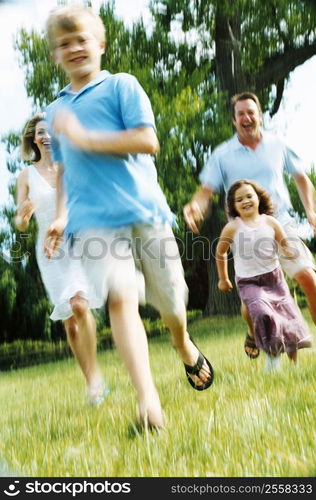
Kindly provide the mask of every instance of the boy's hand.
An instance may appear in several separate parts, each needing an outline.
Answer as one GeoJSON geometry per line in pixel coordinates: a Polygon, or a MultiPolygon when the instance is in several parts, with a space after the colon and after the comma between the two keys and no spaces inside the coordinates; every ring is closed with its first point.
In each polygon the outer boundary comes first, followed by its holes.
{"type": "Polygon", "coordinates": [[[53,124],[54,131],[58,134],[62,134],[66,136],[73,144],[79,148],[84,149],[86,148],[88,131],[85,129],[77,118],[75,114],[65,109],[61,109],[56,111],[54,119],[53,124]]]}
{"type": "Polygon", "coordinates": [[[230,292],[233,288],[233,286],[230,280],[228,279],[218,280],[218,287],[220,291],[225,292],[230,292]]]}
{"type": "Polygon", "coordinates": [[[66,222],[64,218],[61,217],[54,220],[50,226],[45,236],[45,242],[44,251],[50,260],[54,255],[63,238],[62,238],[66,224],[66,222]]]}

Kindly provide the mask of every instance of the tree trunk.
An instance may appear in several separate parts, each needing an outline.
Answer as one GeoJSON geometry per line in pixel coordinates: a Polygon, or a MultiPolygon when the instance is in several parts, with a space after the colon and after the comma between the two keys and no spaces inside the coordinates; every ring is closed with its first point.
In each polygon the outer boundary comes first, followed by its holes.
{"type": "Polygon", "coordinates": [[[216,72],[221,91],[227,91],[229,99],[233,94],[246,90],[246,81],[244,73],[241,66],[240,43],[241,30],[240,23],[240,13],[234,10],[235,0],[218,2],[216,11],[215,22],[215,40],[216,52],[215,56],[216,72]],[[228,9],[232,15],[228,17],[227,13],[228,9]]]}
{"type": "MultiPolygon", "coordinates": [[[[224,210],[223,211],[225,197],[222,193],[218,204],[213,206],[211,215],[206,219],[203,229],[210,242],[210,257],[207,264],[208,279],[209,285],[209,293],[207,303],[204,314],[209,315],[224,314],[229,315],[238,314],[240,311],[240,301],[235,285],[231,293],[225,293],[220,291],[217,286],[218,280],[215,258],[215,253],[218,240],[221,231],[226,222],[224,210]]],[[[232,255],[229,253],[228,267],[230,280],[234,285],[234,269],[232,255]]]]}

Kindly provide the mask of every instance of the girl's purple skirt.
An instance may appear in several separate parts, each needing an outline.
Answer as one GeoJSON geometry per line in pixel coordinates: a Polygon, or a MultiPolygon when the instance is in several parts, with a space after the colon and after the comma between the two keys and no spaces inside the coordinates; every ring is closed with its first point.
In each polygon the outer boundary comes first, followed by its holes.
{"type": "Polygon", "coordinates": [[[254,326],[255,341],[258,348],[270,355],[276,356],[283,352],[289,353],[299,349],[311,346],[311,335],[299,309],[292,298],[281,268],[277,268],[270,272],[252,277],[244,278],[236,277],[236,282],[240,297],[246,306],[250,317],[254,326]]]}

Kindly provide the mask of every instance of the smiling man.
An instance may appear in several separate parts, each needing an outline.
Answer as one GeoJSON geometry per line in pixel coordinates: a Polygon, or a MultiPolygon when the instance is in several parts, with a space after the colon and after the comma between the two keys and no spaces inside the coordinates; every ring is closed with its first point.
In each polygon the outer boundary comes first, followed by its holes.
{"type": "MultiPolygon", "coordinates": [[[[316,230],[316,216],[314,208],[314,200],[315,190],[309,178],[305,173],[301,159],[278,137],[262,130],[262,113],[260,103],[256,95],[250,92],[244,92],[231,97],[232,121],[236,131],[233,137],[216,148],[202,171],[200,175],[201,186],[194,195],[191,201],[184,206],[184,217],[190,229],[195,233],[199,233],[199,226],[207,211],[213,192],[217,192],[223,189],[227,192],[231,185],[239,179],[248,179],[254,181],[269,193],[273,201],[274,215],[282,225],[287,235],[291,240],[291,247],[295,248],[297,257],[293,259],[280,259],[283,269],[289,276],[297,281],[306,296],[313,321],[316,325],[316,286],[315,263],[312,255],[298,236],[295,222],[290,213],[293,209],[285,181],[284,174],[290,174],[294,180],[309,222],[316,230]]],[[[245,344],[246,354],[251,357],[257,357],[259,353],[252,338],[250,323],[245,344]]],[[[247,312],[242,304],[242,314],[248,323],[248,317],[247,312]]]]}

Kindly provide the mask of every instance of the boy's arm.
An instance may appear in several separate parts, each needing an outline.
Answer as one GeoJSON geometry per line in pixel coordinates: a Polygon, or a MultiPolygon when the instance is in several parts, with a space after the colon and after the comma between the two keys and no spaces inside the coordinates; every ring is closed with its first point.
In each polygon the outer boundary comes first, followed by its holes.
{"type": "Polygon", "coordinates": [[[62,163],[58,163],[57,177],[56,184],[56,219],[63,218],[66,223],[67,218],[66,201],[66,197],[63,184],[63,173],[64,171],[62,163]]]}
{"type": "Polygon", "coordinates": [[[44,250],[48,257],[51,258],[60,244],[62,240],[62,238],[67,221],[66,198],[63,186],[63,168],[62,164],[58,164],[57,176],[56,189],[56,213],[55,220],[51,224],[46,234],[45,239],[45,245],[44,250]]]}
{"type": "Polygon", "coordinates": [[[228,292],[232,290],[233,286],[229,278],[228,272],[227,257],[228,251],[232,242],[235,231],[235,225],[233,221],[227,224],[222,231],[220,237],[216,250],[216,263],[218,275],[219,276],[218,287],[222,292],[228,292]]]}
{"type": "Polygon", "coordinates": [[[22,232],[27,230],[29,223],[31,217],[34,211],[34,208],[32,203],[28,197],[28,173],[25,167],[19,175],[17,181],[17,214],[15,217],[14,222],[17,229],[22,232]]]}
{"type": "Polygon", "coordinates": [[[62,109],[56,112],[53,125],[54,131],[58,134],[64,134],[74,145],[83,150],[117,155],[128,154],[156,154],[159,150],[159,143],[153,127],[149,126],[145,126],[118,131],[111,132],[103,131],[97,131],[85,129],[76,116],[67,110],[62,109]]]}

